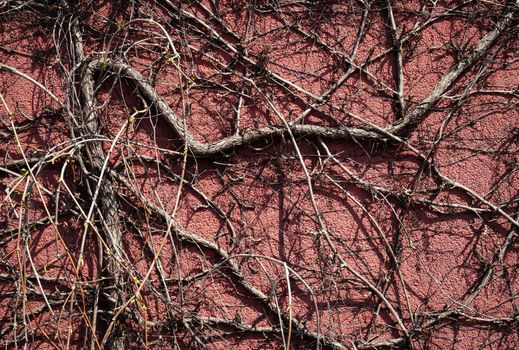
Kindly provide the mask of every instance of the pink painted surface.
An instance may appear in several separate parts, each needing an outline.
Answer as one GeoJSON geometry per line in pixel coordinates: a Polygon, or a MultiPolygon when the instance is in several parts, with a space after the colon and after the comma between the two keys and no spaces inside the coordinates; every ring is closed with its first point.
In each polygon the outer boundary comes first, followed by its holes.
{"type": "MultiPolygon", "coordinates": [[[[180,226],[235,256],[246,281],[288,312],[288,281],[291,290],[291,315],[308,327],[350,348],[397,339],[404,336],[393,316],[372,292],[339,263],[320,231],[311,203],[305,176],[288,136],[236,148],[227,155],[188,160],[180,200],[176,206],[179,184],[171,175],[181,173],[182,157],[166,150],[182,153],[183,143],[159,115],[139,114],[125,131],[108,164],[130,178],[148,201],[171,213],[176,209],[175,220],[180,226]],[[287,282],[283,266],[259,256],[285,261],[311,287],[311,291],[293,274],[287,282]],[[143,156],[160,159],[169,169],[158,167],[143,156]],[[220,213],[226,214],[234,229],[234,235],[220,213]]],[[[380,289],[390,280],[384,292],[410,330],[446,310],[462,305],[514,225],[464,192],[439,183],[413,152],[401,145],[324,139],[331,152],[360,179],[408,197],[402,200],[368,191],[325,157],[315,138],[298,137],[297,143],[312,178],[315,199],[336,248],[347,263],[380,289]],[[398,256],[400,276],[396,274],[388,243],[398,256]],[[424,205],[419,199],[451,204],[450,208],[424,205]],[[480,213],[452,205],[476,207],[487,210],[480,213]]],[[[15,171],[26,178],[2,173],[0,275],[12,276],[12,267],[31,276],[38,275],[48,279],[59,277],[62,281],[44,282],[44,290],[56,300],[54,318],[46,308],[44,300],[30,291],[42,292],[33,277],[25,287],[10,278],[0,278],[0,344],[9,347],[81,349],[90,344],[87,317],[94,282],[100,272],[95,232],[87,231],[85,264],[74,270],[85,225],[73,200],[78,200],[83,211],[89,208],[79,165],[58,160],[34,175],[38,180],[27,208],[23,206],[24,189],[29,177],[23,164],[15,171]],[[64,204],[76,210],[61,214],[56,230],[51,225],[31,230],[28,244],[31,260],[23,247],[24,237],[17,215],[28,212],[27,222],[42,219],[54,210],[52,194],[60,187],[64,204]],[[12,328],[13,314],[32,314],[20,333],[12,328]],[[58,180],[62,173],[73,195],[68,194],[58,180]],[[25,303],[19,295],[24,287],[29,296],[25,303]]],[[[518,96],[517,23],[485,56],[482,60],[461,77],[431,111],[406,136],[410,145],[427,155],[442,128],[444,138],[434,148],[431,159],[442,174],[480,194],[512,216],[517,212],[518,183],[518,96]],[[469,88],[470,96],[447,120],[449,109],[479,73],[483,77],[469,88]]],[[[173,237],[165,243],[159,259],[167,278],[168,302],[157,269],[152,270],[141,300],[127,307],[149,323],[148,327],[128,318],[124,324],[130,333],[128,348],[197,348],[193,333],[203,335],[207,349],[283,349],[281,334],[237,332],[230,326],[193,325],[191,331],[171,321],[197,317],[221,318],[256,327],[278,327],[279,319],[241,286],[213,251],[173,237]]],[[[143,45],[128,51],[125,60],[153,82],[159,94],[179,116],[185,110],[187,128],[199,141],[217,141],[236,132],[236,110],[240,97],[233,89],[244,91],[239,127],[241,132],[282,122],[264,100],[266,94],[286,120],[295,120],[311,99],[301,91],[296,98],[260,71],[248,71],[228,52],[211,46],[211,38],[190,34],[188,48],[175,23],[167,27],[167,9],[142,3],[141,13],[155,16],[177,43],[186,86],[183,107],[177,70],[160,49],[149,50],[143,45]],[[255,82],[264,95],[243,80],[243,74],[255,82]],[[238,74],[222,73],[222,66],[232,67],[238,74]]],[[[318,4],[311,10],[295,1],[280,13],[267,11],[271,2],[261,0],[247,32],[247,7],[240,2],[220,2],[221,20],[232,32],[247,39],[247,52],[258,64],[314,95],[321,95],[349,68],[330,52],[352,52],[362,15],[358,4],[318,4]],[[329,45],[326,49],[294,30],[283,29],[284,21],[291,21],[329,45]]],[[[495,267],[492,277],[464,312],[471,317],[449,317],[412,338],[415,349],[513,349],[519,346],[517,333],[518,247],[515,240],[495,267]]],[[[439,17],[404,46],[404,96],[409,112],[427,96],[456,61],[457,48],[472,49],[493,26],[502,6],[481,4],[461,7],[459,15],[439,17]],[[491,21],[479,12],[472,19],[467,13],[485,10],[495,14],[491,21]]],[[[383,128],[395,122],[396,57],[390,53],[351,76],[329,99],[337,108],[310,112],[303,122],[324,125],[365,126],[345,113],[344,109],[383,128]]],[[[24,153],[29,157],[68,147],[71,141],[65,115],[41,112],[59,107],[29,81],[0,70],[0,92],[11,110],[24,153]]],[[[0,62],[23,71],[64,100],[68,95],[52,39],[52,25],[28,26],[31,17],[15,17],[0,29],[0,62]]],[[[143,209],[139,199],[118,184],[123,221],[121,225],[128,262],[123,267],[135,280],[128,288],[135,291],[154,260],[138,230],[156,250],[164,243],[165,224],[143,209]]],[[[157,26],[140,23],[116,33],[117,24],[130,21],[131,7],[102,2],[93,4],[85,21],[92,26],[85,34],[85,51],[89,58],[101,57],[106,49],[155,35],[151,41],[163,48],[167,45],[157,26]]],[[[97,94],[105,153],[130,114],[144,106],[128,83],[108,78],[97,94]]],[[[385,9],[376,4],[354,62],[359,64],[392,48],[385,9]]],[[[409,32],[419,17],[415,0],[393,4],[401,33],[409,32]]],[[[16,139],[5,136],[0,154],[6,162],[22,158],[16,139]]],[[[317,344],[293,332],[291,348],[315,348],[317,344]]],[[[181,7],[201,20],[209,17],[198,3],[181,7]]],[[[234,46],[238,42],[214,20],[208,22],[234,46]]],[[[6,106],[0,106],[3,131],[10,129],[6,106]]],[[[431,15],[457,5],[453,2],[441,2],[431,15]]],[[[110,319],[113,309],[98,317],[110,319]]]]}

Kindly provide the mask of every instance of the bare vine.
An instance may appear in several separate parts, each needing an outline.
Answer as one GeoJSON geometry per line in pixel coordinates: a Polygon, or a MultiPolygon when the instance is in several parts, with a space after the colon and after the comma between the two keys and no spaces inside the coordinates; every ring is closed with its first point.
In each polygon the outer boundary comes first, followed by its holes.
{"type": "Polygon", "coordinates": [[[511,349],[519,344],[517,333],[519,321],[517,259],[519,207],[518,23],[519,1],[215,1],[125,0],[102,3],[92,1],[0,0],[0,137],[5,144],[0,165],[1,194],[0,241],[0,344],[6,348],[36,348],[40,343],[55,349],[211,348],[419,349],[471,347],[467,337],[475,337],[481,349],[511,349]],[[30,106],[16,95],[32,90],[30,106]]]}

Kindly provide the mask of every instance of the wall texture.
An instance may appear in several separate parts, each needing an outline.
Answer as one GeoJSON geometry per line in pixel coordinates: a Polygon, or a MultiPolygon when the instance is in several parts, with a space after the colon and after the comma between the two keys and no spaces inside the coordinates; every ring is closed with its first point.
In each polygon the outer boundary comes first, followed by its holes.
{"type": "Polygon", "coordinates": [[[0,303],[0,346],[7,349],[422,349],[516,349],[519,345],[518,330],[519,124],[519,25],[519,1],[328,1],[324,0],[184,1],[163,0],[88,1],[0,0],[0,303]]]}

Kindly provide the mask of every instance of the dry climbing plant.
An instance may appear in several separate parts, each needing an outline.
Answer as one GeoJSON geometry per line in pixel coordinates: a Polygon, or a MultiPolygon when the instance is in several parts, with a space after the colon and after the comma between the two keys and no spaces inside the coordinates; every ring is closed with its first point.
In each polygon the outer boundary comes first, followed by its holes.
{"type": "Polygon", "coordinates": [[[4,348],[111,349],[138,348],[211,348],[420,349],[453,348],[511,349],[518,345],[517,264],[519,118],[518,113],[518,1],[153,1],[1,1],[0,6],[0,78],[2,158],[0,165],[1,186],[0,267],[0,343],[4,348]]]}

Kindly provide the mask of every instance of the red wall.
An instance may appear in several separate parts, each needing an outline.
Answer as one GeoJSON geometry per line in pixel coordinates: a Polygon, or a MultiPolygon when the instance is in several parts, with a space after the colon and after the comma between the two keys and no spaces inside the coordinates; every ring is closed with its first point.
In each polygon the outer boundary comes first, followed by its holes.
{"type": "Polygon", "coordinates": [[[0,136],[4,146],[0,151],[0,344],[6,348],[49,349],[117,347],[160,349],[179,348],[236,349],[321,348],[512,349],[519,346],[517,334],[517,225],[519,118],[518,111],[517,4],[501,2],[395,2],[389,8],[386,2],[209,1],[188,3],[122,1],[20,6],[9,4],[0,9],[0,136]],[[96,134],[85,132],[85,101],[81,91],[87,63],[100,60],[94,73],[96,134]],[[205,148],[242,134],[237,146],[204,155],[197,154],[196,144],[174,131],[174,120],[205,148]],[[95,196],[101,170],[92,166],[88,148],[94,144],[101,146],[107,160],[100,192],[95,196]],[[169,115],[145,94],[148,85],[170,109],[169,115]],[[75,27],[82,38],[83,62],[73,40],[75,27]],[[105,216],[117,215],[117,229],[102,223],[105,216]],[[256,131],[265,133],[252,143],[241,142],[256,131]],[[400,130],[399,122],[415,115],[414,121],[400,130]],[[136,70],[118,72],[114,61],[136,70]],[[102,198],[111,192],[115,200],[111,206],[102,198]],[[164,31],[180,55],[177,60],[164,31]],[[300,125],[323,127],[320,133],[300,125]],[[283,122],[292,122],[292,136],[283,122]],[[92,207],[91,222],[84,224],[92,207]]]}

